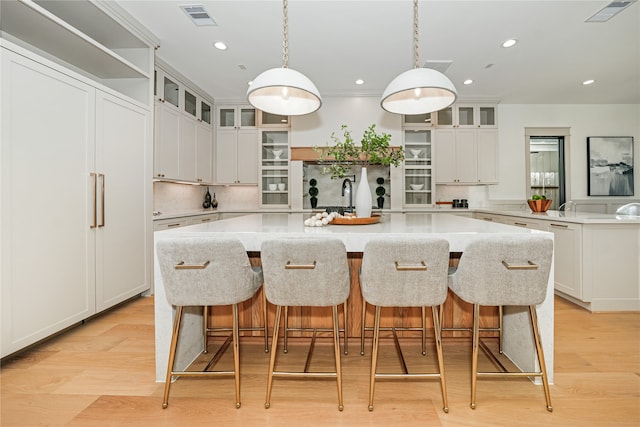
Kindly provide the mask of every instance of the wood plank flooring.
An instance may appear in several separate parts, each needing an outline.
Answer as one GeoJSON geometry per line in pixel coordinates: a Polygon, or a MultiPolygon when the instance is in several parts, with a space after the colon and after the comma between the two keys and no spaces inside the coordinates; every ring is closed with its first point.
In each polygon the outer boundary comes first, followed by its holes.
{"type": "MultiPolygon", "coordinates": [[[[138,298],[11,359],[3,360],[0,375],[0,426],[235,426],[337,426],[419,426],[640,426],[640,313],[590,313],[559,298],[555,302],[555,384],[550,387],[554,412],[545,411],[543,389],[526,380],[480,380],[478,387],[478,406],[476,410],[469,409],[470,341],[464,338],[448,338],[443,341],[450,412],[443,413],[438,381],[377,381],[374,412],[367,411],[370,344],[368,339],[366,356],[359,356],[359,339],[351,338],[349,355],[343,356],[344,412],[338,412],[335,380],[293,380],[275,378],[270,410],[264,408],[268,360],[259,337],[246,337],[241,343],[242,407],[235,410],[233,379],[178,379],[172,387],[168,409],[161,409],[163,384],[154,382],[154,347],[153,298],[138,298]]],[[[404,338],[402,343],[410,370],[434,369],[431,339],[427,357],[420,356],[419,339],[404,338]]],[[[279,354],[280,368],[302,368],[306,355],[306,339],[291,340],[289,355],[279,354]]],[[[312,369],[330,368],[333,362],[330,344],[324,341],[317,343],[312,369]]],[[[399,369],[392,341],[386,340],[381,348],[381,369],[392,371],[399,369]]],[[[231,360],[230,349],[220,362],[227,365],[231,360]]]]}

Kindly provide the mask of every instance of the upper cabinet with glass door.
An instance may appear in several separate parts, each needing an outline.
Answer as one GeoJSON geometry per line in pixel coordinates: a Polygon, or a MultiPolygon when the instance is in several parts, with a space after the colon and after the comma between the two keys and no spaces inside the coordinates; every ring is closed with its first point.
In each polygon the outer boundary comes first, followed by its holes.
{"type": "Polygon", "coordinates": [[[289,116],[280,115],[276,114],[269,113],[259,110],[258,111],[258,119],[259,127],[264,128],[290,128],[290,120],[289,116]]]}
{"type": "Polygon", "coordinates": [[[428,113],[424,113],[426,114],[403,115],[403,128],[423,128],[426,126],[432,126],[434,121],[433,119],[436,114],[428,113]]]}
{"type": "Polygon", "coordinates": [[[495,104],[455,104],[439,111],[436,113],[437,117],[436,123],[438,127],[461,128],[497,128],[497,108],[495,104]]]}
{"type": "Polygon", "coordinates": [[[257,128],[257,110],[251,106],[219,106],[217,109],[217,129],[253,129],[257,128]]]}
{"type": "Polygon", "coordinates": [[[196,91],[188,87],[177,78],[158,67],[155,72],[155,91],[156,99],[163,104],[172,106],[191,117],[196,119],[199,122],[203,122],[212,125],[211,108],[212,103],[207,99],[196,91]]]}

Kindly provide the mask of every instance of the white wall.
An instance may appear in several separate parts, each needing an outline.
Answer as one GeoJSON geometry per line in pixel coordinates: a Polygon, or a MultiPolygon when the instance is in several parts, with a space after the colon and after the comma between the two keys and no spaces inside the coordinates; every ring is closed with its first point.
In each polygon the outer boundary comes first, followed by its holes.
{"type": "MultiPolygon", "coordinates": [[[[499,165],[499,184],[488,187],[490,200],[522,200],[526,197],[527,179],[525,169],[525,127],[570,127],[570,176],[572,200],[595,199],[602,201],[603,197],[587,197],[587,136],[634,136],[634,164],[637,169],[640,164],[640,105],[576,105],[498,104],[499,145],[500,154],[499,165]]],[[[640,200],[640,171],[635,171],[634,178],[635,196],[626,199],[640,200]]]]}

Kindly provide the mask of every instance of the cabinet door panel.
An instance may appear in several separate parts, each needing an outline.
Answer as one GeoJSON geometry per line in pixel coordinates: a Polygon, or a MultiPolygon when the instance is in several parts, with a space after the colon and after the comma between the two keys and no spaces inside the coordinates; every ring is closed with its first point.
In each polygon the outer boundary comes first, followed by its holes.
{"type": "Polygon", "coordinates": [[[476,135],[476,130],[458,129],[456,131],[456,147],[457,169],[457,176],[458,182],[469,183],[475,183],[477,180],[477,158],[476,135]]]}
{"type": "Polygon", "coordinates": [[[455,130],[451,129],[439,129],[436,132],[435,148],[436,148],[434,155],[435,163],[436,183],[452,183],[456,180],[455,136],[455,130]]]}
{"type": "Polygon", "coordinates": [[[252,130],[238,130],[238,167],[237,174],[239,183],[246,184],[258,184],[258,135],[256,131],[252,130]]]}
{"type": "Polygon", "coordinates": [[[148,177],[150,130],[149,112],[109,95],[98,92],[96,106],[96,170],[104,175],[104,206],[100,206],[100,211],[104,213],[104,218],[99,214],[98,223],[105,225],[97,229],[97,251],[96,300],[97,310],[102,310],[144,291],[150,287],[149,270],[150,261],[148,244],[150,233],[149,215],[148,215],[151,186],[148,177]]]}
{"type": "Polygon", "coordinates": [[[217,134],[215,153],[216,165],[216,184],[231,184],[235,183],[237,174],[236,147],[237,131],[233,130],[225,130],[223,131],[218,131],[217,134]]]}
{"type": "Polygon", "coordinates": [[[581,272],[582,246],[582,229],[580,225],[574,224],[559,224],[551,223],[548,230],[554,233],[554,259],[555,267],[554,272],[555,288],[569,295],[579,299],[583,299],[581,283],[582,283],[581,272]]]}
{"type": "Polygon", "coordinates": [[[197,121],[183,114],[180,118],[180,157],[179,163],[180,165],[180,170],[179,179],[187,181],[196,181],[197,177],[196,170],[196,133],[197,121]]]}
{"type": "Polygon", "coordinates": [[[180,112],[172,107],[164,105],[160,103],[156,103],[156,108],[155,112],[156,116],[156,134],[154,156],[154,174],[158,177],[170,179],[178,179],[179,175],[179,165],[180,119],[180,112]]]}
{"type": "Polygon", "coordinates": [[[94,236],[89,227],[93,219],[93,184],[89,172],[93,169],[94,112],[95,92],[93,88],[19,55],[0,49],[2,68],[2,98],[1,213],[2,254],[0,273],[1,291],[2,357],[75,323],[95,313],[94,282],[95,263],[94,236]]]}
{"type": "Polygon", "coordinates": [[[212,165],[213,163],[212,148],[213,143],[212,138],[212,130],[210,125],[199,124],[197,128],[197,145],[196,152],[197,157],[196,170],[197,180],[202,182],[209,183],[213,182],[212,165]]]}

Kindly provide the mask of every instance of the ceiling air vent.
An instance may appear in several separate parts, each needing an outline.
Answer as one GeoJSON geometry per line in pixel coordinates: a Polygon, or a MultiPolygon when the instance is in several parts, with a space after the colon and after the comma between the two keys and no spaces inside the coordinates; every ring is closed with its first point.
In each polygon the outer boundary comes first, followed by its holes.
{"type": "Polygon", "coordinates": [[[637,0],[630,0],[628,1],[614,1],[608,4],[593,15],[584,21],[586,22],[606,22],[614,16],[619,13],[637,0]]]}
{"type": "Polygon", "coordinates": [[[433,69],[439,72],[444,74],[446,70],[450,67],[453,61],[451,60],[428,60],[424,63],[423,68],[428,68],[433,69]]]}
{"type": "Polygon", "coordinates": [[[217,26],[216,22],[211,17],[202,5],[184,5],[179,7],[189,16],[196,26],[217,26]]]}

